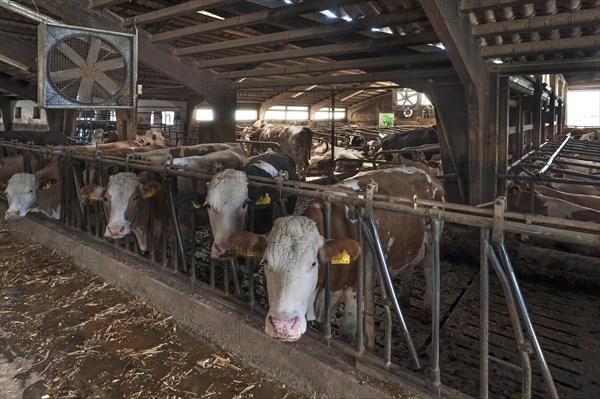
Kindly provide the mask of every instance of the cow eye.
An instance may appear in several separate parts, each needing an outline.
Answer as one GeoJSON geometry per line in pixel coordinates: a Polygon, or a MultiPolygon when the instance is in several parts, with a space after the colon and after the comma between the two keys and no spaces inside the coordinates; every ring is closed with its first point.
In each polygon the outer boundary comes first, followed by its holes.
{"type": "Polygon", "coordinates": [[[312,269],[314,269],[317,265],[318,264],[316,261],[312,263],[311,268],[312,269]]]}
{"type": "Polygon", "coordinates": [[[211,205],[208,203],[204,203],[203,206],[204,208],[209,209],[211,208],[211,205]]]}

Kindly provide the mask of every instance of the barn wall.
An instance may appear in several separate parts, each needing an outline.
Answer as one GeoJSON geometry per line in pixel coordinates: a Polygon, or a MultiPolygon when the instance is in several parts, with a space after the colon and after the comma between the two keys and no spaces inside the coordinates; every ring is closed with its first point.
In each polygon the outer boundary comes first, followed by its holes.
{"type": "Polygon", "coordinates": [[[35,102],[28,100],[11,101],[12,121],[12,131],[45,131],[49,130],[48,121],[45,109],[37,108],[35,102]],[[35,115],[36,107],[38,113],[35,115]],[[20,111],[20,118],[19,116],[20,111]]]}

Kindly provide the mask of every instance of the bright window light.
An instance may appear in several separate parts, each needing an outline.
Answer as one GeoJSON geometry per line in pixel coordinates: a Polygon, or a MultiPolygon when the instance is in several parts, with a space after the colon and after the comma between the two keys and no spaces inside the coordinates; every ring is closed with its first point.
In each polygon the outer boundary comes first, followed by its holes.
{"type": "Polygon", "coordinates": [[[210,17],[216,19],[220,20],[224,20],[225,18],[215,14],[211,13],[207,11],[201,10],[203,11],[197,11],[197,13],[210,17]]]}
{"type": "Polygon", "coordinates": [[[393,34],[393,31],[388,27],[384,27],[382,28],[371,28],[371,31],[375,32],[379,32],[389,34],[393,34]]]}
{"type": "MultiPolygon", "coordinates": [[[[320,108],[315,114],[315,120],[331,120],[331,108],[320,108]]],[[[344,108],[335,108],[334,113],[334,120],[345,120],[346,118],[346,109],[344,108]]]]}
{"type": "Polygon", "coordinates": [[[308,106],[274,106],[265,111],[265,120],[308,120],[309,114],[308,110],[308,106]]]}
{"type": "MultiPolygon", "coordinates": [[[[161,114],[161,124],[163,125],[172,126],[174,125],[174,121],[175,113],[174,111],[162,111],[161,114]]],[[[153,125],[155,124],[154,117],[154,112],[152,112],[151,115],[150,120],[150,124],[153,125]]]]}
{"type": "Polygon", "coordinates": [[[335,13],[329,10],[322,10],[324,11],[320,11],[320,13],[329,18],[339,18],[335,13]]]}
{"type": "Polygon", "coordinates": [[[199,121],[213,121],[213,113],[212,109],[197,109],[196,112],[196,120],[199,121]]]}
{"type": "Polygon", "coordinates": [[[567,117],[567,126],[572,127],[600,127],[600,90],[596,89],[597,90],[569,90],[567,93],[566,105],[567,117]]]}
{"type": "Polygon", "coordinates": [[[290,0],[284,0],[284,3],[288,4],[292,4],[294,3],[290,0]]]}
{"type": "Polygon", "coordinates": [[[258,114],[257,110],[236,110],[236,120],[239,121],[256,121],[258,118],[258,114]]]}

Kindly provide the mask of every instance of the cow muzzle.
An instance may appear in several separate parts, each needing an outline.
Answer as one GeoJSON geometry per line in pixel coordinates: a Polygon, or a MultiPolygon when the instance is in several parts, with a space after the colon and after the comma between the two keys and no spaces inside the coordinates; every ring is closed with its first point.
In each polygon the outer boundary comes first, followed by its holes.
{"type": "Polygon", "coordinates": [[[268,315],[266,320],[265,331],[270,337],[278,339],[282,341],[290,342],[297,341],[302,335],[299,317],[295,316],[290,317],[282,315],[278,316],[268,315]]]}
{"type": "Polygon", "coordinates": [[[113,223],[115,224],[111,224],[107,225],[104,236],[108,238],[121,238],[128,234],[129,230],[126,225],[125,225],[121,223],[113,223]]]}
{"type": "Polygon", "coordinates": [[[7,210],[5,213],[5,219],[8,220],[12,220],[17,219],[22,217],[21,214],[22,213],[18,210],[14,211],[7,210]]]}
{"type": "Polygon", "coordinates": [[[222,243],[218,243],[214,242],[211,248],[211,258],[215,260],[223,260],[231,258],[235,255],[234,254],[231,250],[229,250],[226,244],[222,243]]]}

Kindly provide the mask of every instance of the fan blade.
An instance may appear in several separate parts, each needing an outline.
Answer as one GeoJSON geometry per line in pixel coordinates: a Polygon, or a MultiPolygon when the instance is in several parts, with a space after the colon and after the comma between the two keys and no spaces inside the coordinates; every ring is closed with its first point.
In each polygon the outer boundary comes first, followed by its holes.
{"type": "Polygon", "coordinates": [[[81,78],[83,74],[81,68],[74,68],[60,71],[50,72],[50,76],[53,82],[56,83],[74,79],[81,78]]]}
{"type": "Polygon", "coordinates": [[[94,64],[98,59],[99,52],[101,48],[102,42],[97,38],[93,37],[90,41],[86,63],[90,66],[94,64]]]}
{"type": "Polygon", "coordinates": [[[125,66],[123,58],[116,58],[114,59],[97,62],[95,65],[96,69],[105,72],[103,71],[108,71],[122,68],[125,66]]]}
{"type": "Polygon", "coordinates": [[[105,74],[100,72],[98,72],[95,76],[96,83],[97,83],[103,88],[111,95],[115,95],[121,88],[117,82],[116,82],[111,78],[105,74]]]}
{"type": "Polygon", "coordinates": [[[94,81],[92,76],[83,76],[78,89],[77,96],[77,101],[84,103],[91,103],[91,98],[92,92],[94,85],[94,81]]]}
{"type": "Polygon", "coordinates": [[[78,66],[78,67],[83,68],[87,65],[85,61],[80,55],[64,42],[60,42],[58,45],[58,49],[68,58],[78,66]]]}

